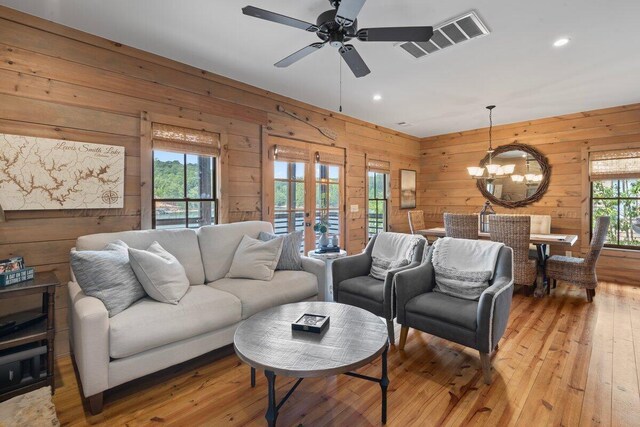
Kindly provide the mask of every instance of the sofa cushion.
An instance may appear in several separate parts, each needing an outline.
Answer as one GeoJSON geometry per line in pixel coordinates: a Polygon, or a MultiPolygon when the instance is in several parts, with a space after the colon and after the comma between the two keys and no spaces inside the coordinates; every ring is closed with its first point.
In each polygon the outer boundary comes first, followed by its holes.
{"type": "Polygon", "coordinates": [[[384,281],[379,280],[370,276],[360,276],[342,281],[339,285],[339,293],[347,293],[360,296],[378,302],[382,303],[384,298],[384,281]]]}
{"type": "Polygon", "coordinates": [[[318,285],[316,275],[303,271],[276,271],[271,281],[261,281],[257,280],[224,278],[208,284],[211,287],[234,295],[242,302],[242,318],[245,319],[260,311],[279,305],[301,301],[312,298],[318,294],[318,285]]]}
{"type": "Polygon", "coordinates": [[[433,292],[429,292],[420,295],[412,299],[406,304],[405,308],[408,313],[412,313],[438,320],[445,323],[450,323],[475,332],[477,328],[477,319],[478,301],[462,299],[450,296],[445,294],[433,292]]]}
{"type": "Polygon", "coordinates": [[[158,242],[154,242],[146,251],[137,249],[129,248],[129,257],[131,266],[141,284],[144,288],[147,295],[157,301],[166,303],[177,304],[186,293],[190,285],[184,268],[175,257],[164,249],[158,242]]]}
{"type": "Polygon", "coordinates": [[[273,277],[282,249],[283,239],[276,239],[269,241],[258,240],[245,235],[242,240],[235,253],[232,264],[226,277],[233,278],[245,278],[249,279],[270,281],[273,277]]]}
{"type": "Polygon", "coordinates": [[[118,240],[123,240],[130,248],[146,250],[156,240],[163,248],[176,257],[185,269],[191,285],[201,285],[205,283],[204,269],[197,235],[195,230],[185,229],[176,230],[141,230],[98,234],[79,237],[76,243],[76,250],[80,251],[87,250],[100,250],[108,243],[118,240]]]}
{"type": "Polygon", "coordinates": [[[177,305],[161,303],[149,298],[145,298],[135,303],[126,310],[111,318],[109,329],[110,354],[111,358],[123,358],[145,351],[229,326],[241,320],[241,303],[235,296],[204,285],[191,286],[185,295],[177,305]]]}
{"type": "Polygon", "coordinates": [[[296,271],[303,270],[300,249],[301,245],[304,240],[304,231],[295,231],[284,235],[277,235],[272,233],[260,232],[258,238],[263,241],[268,241],[276,239],[282,239],[283,241],[282,251],[276,268],[278,270],[292,270],[296,271]]]}
{"type": "Polygon", "coordinates": [[[71,251],[70,260],[77,282],[85,294],[96,298],[102,301],[111,317],[125,310],[135,302],[146,296],[144,289],[138,280],[130,264],[127,245],[121,241],[116,241],[106,245],[102,251],[71,251]]]}
{"type": "Polygon", "coordinates": [[[260,221],[248,221],[236,223],[220,225],[205,226],[198,229],[197,234],[207,283],[209,283],[225,277],[231,266],[234,255],[244,235],[257,239],[260,232],[264,232],[273,233],[272,223],[260,221]]]}

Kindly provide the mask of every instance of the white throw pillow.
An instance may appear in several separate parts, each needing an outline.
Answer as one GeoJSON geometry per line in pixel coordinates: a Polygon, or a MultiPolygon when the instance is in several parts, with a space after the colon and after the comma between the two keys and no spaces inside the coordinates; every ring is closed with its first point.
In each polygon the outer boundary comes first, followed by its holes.
{"type": "Polygon", "coordinates": [[[168,252],[157,242],[153,242],[146,251],[137,249],[129,248],[129,258],[132,269],[148,295],[155,300],[166,303],[177,304],[180,300],[188,291],[190,284],[184,268],[176,258],[168,252]]]}
{"type": "Polygon", "coordinates": [[[226,277],[231,278],[243,278],[267,281],[272,279],[282,251],[283,239],[276,239],[265,242],[250,237],[245,235],[239,245],[234,255],[231,267],[226,277]]]}

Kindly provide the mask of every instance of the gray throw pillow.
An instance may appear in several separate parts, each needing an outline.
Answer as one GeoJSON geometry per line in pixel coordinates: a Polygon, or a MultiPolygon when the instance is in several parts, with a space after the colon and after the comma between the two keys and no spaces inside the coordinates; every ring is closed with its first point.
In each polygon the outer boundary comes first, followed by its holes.
{"type": "Polygon", "coordinates": [[[154,242],[145,250],[129,248],[128,252],[132,269],[148,295],[155,300],[164,303],[177,304],[180,300],[188,291],[190,284],[184,268],[176,258],[168,252],[158,243],[158,242],[154,242]]]}
{"type": "Polygon", "coordinates": [[[72,251],[70,257],[71,264],[76,281],[86,295],[97,298],[102,301],[111,317],[123,311],[135,302],[146,296],[145,290],[138,280],[129,262],[128,247],[122,240],[107,244],[102,251],[72,251]]]}
{"type": "Polygon", "coordinates": [[[275,234],[264,232],[259,233],[258,239],[262,241],[268,241],[279,238],[283,239],[282,251],[277,265],[276,270],[292,270],[296,271],[303,270],[302,265],[302,260],[300,252],[300,247],[304,237],[303,231],[296,231],[285,235],[279,236],[275,234]]]}
{"type": "Polygon", "coordinates": [[[273,278],[274,272],[278,262],[282,248],[282,239],[276,239],[266,242],[255,239],[245,235],[239,245],[235,252],[231,267],[226,277],[231,278],[244,278],[258,280],[269,281],[273,278]]]}
{"type": "Polygon", "coordinates": [[[383,258],[375,257],[375,255],[372,259],[372,265],[370,271],[370,276],[376,279],[381,280],[386,280],[386,278],[388,271],[409,265],[409,260],[407,259],[394,260],[383,258]]]}

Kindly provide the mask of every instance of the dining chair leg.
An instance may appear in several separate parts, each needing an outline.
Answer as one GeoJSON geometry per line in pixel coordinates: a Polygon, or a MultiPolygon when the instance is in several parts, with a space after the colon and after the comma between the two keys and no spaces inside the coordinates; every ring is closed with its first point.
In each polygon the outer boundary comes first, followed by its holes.
{"type": "Polygon", "coordinates": [[[587,299],[588,302],[591,303],[593,299],[592,296],[591,290],[590,289],[586,289],[587,299]]]}
{"type": "Polygon", "coordinates": [[[404,349],[406,342],[409,329],[409,327],[403,325],[401,328],[401,332],[400,336],[399,347],[400,350],[404,350],[404,349]]]}

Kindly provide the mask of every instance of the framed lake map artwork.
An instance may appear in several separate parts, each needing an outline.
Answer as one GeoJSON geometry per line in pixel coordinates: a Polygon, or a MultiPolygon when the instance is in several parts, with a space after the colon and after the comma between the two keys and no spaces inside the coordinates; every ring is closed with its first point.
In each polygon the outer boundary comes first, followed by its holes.
{"type": "Polygon", "coordinates": [[[409,209],[416,208],[416,182],[417,172],[414,170],[400,169],[400,209],[409,209]]]}
{"type": "Polygon", "coordinates": [[[18,210],[87,209],[122,208],[124,204],[125,147],[7,134],[0,134],[0,204],[5,211],[18,210]]]}

